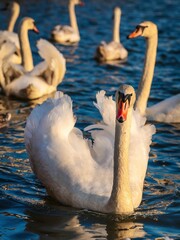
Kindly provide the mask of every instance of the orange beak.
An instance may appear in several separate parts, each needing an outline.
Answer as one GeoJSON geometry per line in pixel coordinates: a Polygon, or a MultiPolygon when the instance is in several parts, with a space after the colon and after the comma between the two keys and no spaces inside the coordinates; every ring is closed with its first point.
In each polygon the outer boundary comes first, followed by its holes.
{"type": "Polygon", "coordinates": [[[117,117],[116,115],[117,120],[121,123],[125,121],[126,121],[127,117],[128,109],[128,104],[127,100],[126,102],[124,102],[121,100],[118,104],[118,108],[117,117]]]}
{"type": "Polygon", "coordinates": [[[141,28],[137,29],[130,34],[129,34],[127,38],[129,39],[134,38],[135,38],[142,35],[142,33],[143,33],[141,28]]]}
{"type": "Polygon", "coordinates": [[[35,25],[34,26],[33,31],[37,33],[39,33],[39,31],[35,25]]]}

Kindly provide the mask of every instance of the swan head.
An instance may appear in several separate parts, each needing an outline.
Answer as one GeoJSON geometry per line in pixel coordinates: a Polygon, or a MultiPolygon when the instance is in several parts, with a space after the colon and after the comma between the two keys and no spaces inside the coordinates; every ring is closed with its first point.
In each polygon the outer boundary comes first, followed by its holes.
{"type": "Polygon", "coordinates": [[[121,9],[119,7],[115,7],[114,10],[114,15],[116,16],[120,16],[121,14],[121,9]]]}
{"type": "Polygon", "coordinates": [[[126,121],[128,115],[128,111],[133,108],[134,103],[136,98],[134,88],[132,86],[123,84],[123,85],[120,86],[116,93],[116,120],[120,123],[124,123],[122,122],[126,121]]]}
{"type": "Polygon", "coordinates": [[[35,24],[35,20],[29,17],[26,17],[22,19],[20,23],[20,27],[21,25],[24,29],[25,28],[29,30],[32,30],[37,33],[39,33],[39,31],[36,26],[35,24]]]}
{"type": "Polygon", "coordinates": [[[19,13],[20,12],[20,8],[19,4],[15,1],[14,1],[10,3],[7,3],[4,8],[0,9],[3,10],[8,10],[12,12],[13,13],[17,13],[15,12],[19,13]]]}
{"type": "Polygon", "coordinates": [[[155,35],[156,35],[158,30],[157,29],[157,25],[152,22],[148,21],[144,21],[146,22],[143,22],[136,26],[136,29],[130,34],[129,34],[127,38],[135,38],[139,36],[142,36],[146,38],[150,38],[155,35]]]}
{"type": "Polygon", "coordinates": [[[10,3],[9,8],[10,8],[12,12],[19,12],[20,11],[20,7],[18,3],[15,1],[14,1],[10,3]]]}
{"type": "Polygon", "coordinates": [[[70,4],[76,5],[80,5],[83,6],[85,4],[80,0],[70,0],[70,4]]]}

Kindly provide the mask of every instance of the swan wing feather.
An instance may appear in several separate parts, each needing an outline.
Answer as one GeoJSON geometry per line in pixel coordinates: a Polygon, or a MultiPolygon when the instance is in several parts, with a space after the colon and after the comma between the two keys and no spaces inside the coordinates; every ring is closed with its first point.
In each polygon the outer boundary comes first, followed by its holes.
{"type": "Polygon", "coordinates": [[[19,76],[23,75],[23,70],[24,70],[22,66],[20,65],[13,64],[9,59],[15,51],[15,47],[14,43],[8,41],[2,45],[1,48],[0,53],[2,60],[0,60],[0,72],[1,84],[3,88],[4,89],[6,85],[7,85],[11,82],[16,78],[21,77],[19,76]]]}
{"type": "Polygon", "coordinates": [[[4,43],[4,42],[8,40],[9,41],[15,44],[16,48],[20,49],[19,39],[17,34],[13,32],[5,31],[0,31],[0,45],[4,43]]]}
{"type": "Polygon", "coordinates": [[[66,68],[66,63],[65,59],[61,53],[49,42],[43,39],[40,39],[37,44],[37,46],[39,51],[39,55],[45,60],[44,62],[39,64],[35,67],[31,73],[32,76],[35,76],[43,78],[49,85],[56,86],[62,81],[65,74],[66,68]]]}
{"type": "MultiPolygon", "coordinates": [[[[113,119],[108,114],[105,104],[112,106],[111,114],[115,114],[115,105],[111,97],[105,97],[105,92],[101,91],[97,96],[97,102],[95,105],[102,114],[102,121],[100,122],[101,130],[92,130],[92,136],[94,140],[94,144],[90,144],[89,140],[83,138],[82,131],[74,127],[76,120],[73,114],[72,107],[72,102],[70,98],[62,93],[57,93],[54,99],[49,99],[40,106],[36,107],[31,113],[27,121],[25,131],[25,140],[26,148],[28,152],[33,170],[46,187],[47,192],[63,203],[76,207],[88,208],[97,210],[106,204],[111,193],[113,178],[113,168],[114,140],[115,130],[110,131],[115,124],[113,119]],[[102,156],[99,152],[104,152],[108,153],[103,160],[102,156]]],[[[135,135],[138,142],[138,147],[133,138],[130,144],[131,151],[129,155],[130,167],[130,181],[132,189],[133,203],[136,208],[141,202],[143,183],[148,161],[149,146],[146,144],[151,142],[151,134],[155,128],[149,125],[144,125],[145,119],[140,117],[137,112],[137,116],[134,115],[132,137],[135,135]],[[134,155],[134,148],[136,150],[134,155]]]]}

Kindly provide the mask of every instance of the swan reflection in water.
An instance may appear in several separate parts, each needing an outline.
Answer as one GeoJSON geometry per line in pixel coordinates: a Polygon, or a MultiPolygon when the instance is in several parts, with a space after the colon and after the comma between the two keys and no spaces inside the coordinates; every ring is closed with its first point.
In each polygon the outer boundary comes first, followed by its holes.
{"type": "Polygon", "coordinates": [[[103,236],[109,240],[115,240],[117,239],[145,237],[146,233],[143,229],[143,225],[139,223],[129,222],[114,221],[114,219],[110,219],[107,215],[100,216],[95,216],[90,213],[70,211],[66,208],[63,214],[61,209],[59,215],[57,210],[52,212],[48,208],[46,212],[43,209],[41,213],[38,209],[36,210],[28,210],[26,213],[29,217],[26,226],[26,230],[31,233],[38,234],[40,238],[46,237],[59,239],[69,239],[78,240],[91,239],[98,238],[98,236],[103,236]]]}

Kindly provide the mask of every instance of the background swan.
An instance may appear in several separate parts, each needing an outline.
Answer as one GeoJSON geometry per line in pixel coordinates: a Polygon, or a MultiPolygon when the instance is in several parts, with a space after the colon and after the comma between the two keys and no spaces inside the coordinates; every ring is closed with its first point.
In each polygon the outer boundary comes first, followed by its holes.
{"type": "Polygon", "coordinates": [[[146,40],[146,54],[144,66],[143,75],[139,84],[138,89],[137,97],[136,106],[142,114],[146,114],[148,120],[160,122],[175,123],[180,122],[180,93],[176,95],[166,99],[152,106],[147,108],[147,103],[149,96],[153,77],[156,58],[157,47],[158,39],[158,31],[157,26],[153,23],[148,21],[139,24],[136,28],[136,30],[129,35],[128,38],[135,38],[139,36],[143,36],[146,40]]]}
{"type": "Polygon", "coordinates": [[[145,119],[133,111],[133,106],[135,99],[135,93],[133,87],[126,85],[122,85],[118,90],[116,94],[116,104],[111,97],[107,98],[104,91],[97,94],[97,103],[94,105],[99,109],[103,119],[99,125],[87,127],[92,130],[92,135],[94,142],[93,146],[91,140],[84,139],[81,130],[74,127],[76,120],[73,114],[72,107],[72,102],[69,96],[65,95],[61,92],[57,93],[55,99],[49,99],[40,106],[36,107],[31,113],[27,121],[25,129],[25,143],[27,151],[29,155],[31,166],[34,172],[44,185],[50,195],[57,199],[61,203],[75,207],[89,209],[101,212],[124,213],[131,213],[140,203],[142,198],[143,184],[146,172],[149,152],[149,146],[151,142],[151,137],[154,132],[154,127],[149,125],[145,125],[145,119]],[[102,129],[93,131],[94,126],[102,129]]]}
{"type": "Polygon", "coordinates": [[[9,62],[7,58],[1,62],[0,73],[1,85],[4,91],[7,96],[13,96],[24,99],[34,99],[38,98],[55,91],[57,86],[62,80],[64,76],[66,69],[66,65],[65,60],[61,53],[50,43],[47,41],[42,39],[38,41],[37,45],[39,52],[40,56],[45,60],[34,67],[33,62],[32,54],[28,37],[28,30],[38,31],[36,27],[32,18],[24,18],[21,22],[19,30],[19,35],[21,48],[22,60],[22,65],[15,65],[9,62]]]}
{"type": "Polygon", "coordinates": [[[70,0],[69,3],[69,12],[70,22],[70,26],[64,25],[66,26],[59,25],[55,26],[51,34],[53,40],[59,43],[64,44],[71,44],[76,43],[80,41],[80,36],[77,21],[75,13],[75,5],[83,5],[83,2],[79,0],[70,0]]]}
{"type": "Polygon", "coordinates": [[[120,32],[119,27],[120,29],[121,10],[118,6],[114,10],[114,16],[113,35],[113,39],[111,42],[107,43],[103,41],[100,44],[97,48],[96,53],[96,58],[101,61],[104,61],[119,60],[117,59],[121,60],[126,59],[128,55],[128,52],[120,42],[120,32]]]}
{"type": "Polygon", "coordinates": [[[15,44],[16,48],[16,50],[9,59],[11,62],[19,64],[21,63],[21,61],[20,46],[18,37],[17,33],[13,33],[15,24],[20,12],[20,5],[16,2],[14,1],[8,4],[8,9],[10,10],[11,14],[9,21],[7,30],[5,31],[0,31],[0,46],[2,46],[7,40],[15,44]]]}

